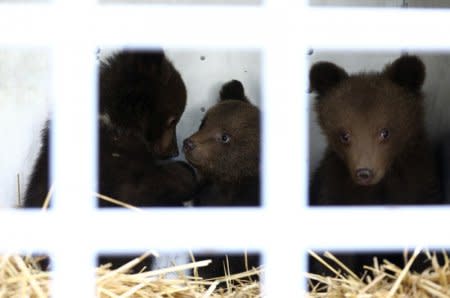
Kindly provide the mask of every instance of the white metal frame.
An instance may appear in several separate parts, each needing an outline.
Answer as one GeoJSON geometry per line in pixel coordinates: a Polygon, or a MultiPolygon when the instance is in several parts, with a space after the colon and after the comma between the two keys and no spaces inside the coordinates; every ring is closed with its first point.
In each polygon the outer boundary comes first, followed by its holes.
{"type": "Polygon", "coordinates": [[[308,47],[339,49],[353,48],[366,49],[396,49],[408,47],[424,49],[449,49],[450,10],[421,10],[333,8],[311,8],[302,0],[268,0],[260,6],[118,5],[102,5],[93,0],[57,0],[43,4],[0,4],[0,45],[48,46],[51,50],[53,58],[52,86],[55,111],[53,171],[57,178],[54,208],[47,213],[18,210],[2,210],[0,214],[0,228],[2,232],[0,251],[46,251],[51,255],[54,265],[52,297],[91,297],[94,292],[94,258],[99,250],[144,250],[149,247],[164,250],[196,249],[216,247],[233,250],[248,248],[260,251],[264,256],[266,267],[264,290],[268,297],[297,297],[302,295],[305,284],[303,280],[307,248],[330,249],[358,248],[362,249],[424,245],[443,248],[450,247],[450,238],[442,237],[440,228],[448,222],[450,210],[446,207],[432,208],[306,208],[308,147],[307,100],[305,95],[307,66],[305,54],[308,47]],[[263,208],[239,210],[233,209],[150,209],[138,214],[127,211],[96,211],[90,190],[94,188],[95,116],[96,85],[95,49],[100,45],[130,46],[262,48],[264,62],[263,87],[263,208]],[[133,241],[126,241],[116,235],[124,235],[133,241]],[[354,234],[349,234],[349,226],[353,227],[354,234]],[[229,231],[230,237],[221,236],[229,231]],[[233,233],[245,230],[250,233],[233,233]]]}

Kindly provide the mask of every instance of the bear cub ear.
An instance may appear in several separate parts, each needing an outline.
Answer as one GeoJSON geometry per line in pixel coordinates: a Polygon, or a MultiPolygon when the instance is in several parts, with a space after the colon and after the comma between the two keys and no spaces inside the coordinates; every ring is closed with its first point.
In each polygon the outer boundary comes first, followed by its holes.
{"type": "Polygon", "coordinates": [[[249,102],[249,101],[245,94],[244,88],[241,82],[237,80],[231,80],[223,85],[220,91],[220,101],[229,100],[239,100],[247,102],[249,102]]]}
{"type": "Polygon", "coordinates": [[[323,95],[329,91],[332,88],[349,77],[345,70],[338,66],[330,62],[317,62],[312,66],[309,74],[310,86],[310,92],[316,91],[319,96],[323,95]]]}
{"type": "Polygon", "coordinates": [[[397,59],[393,63],[386,66],[383,72],[388,78],[397,84],[410,90],[416,92],[420,91],[425,79],[425,67],[422,61],[416,56],[410,56],[406,55],[397,59]]]}

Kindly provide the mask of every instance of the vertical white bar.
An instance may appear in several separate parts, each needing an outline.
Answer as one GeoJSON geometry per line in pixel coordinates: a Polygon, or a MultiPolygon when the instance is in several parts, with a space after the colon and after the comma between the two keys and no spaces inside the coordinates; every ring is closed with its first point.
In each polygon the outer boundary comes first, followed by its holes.
{"type": "Polygon", "coordinates": [[[269,297],[299,297],[301,292],[302,270],[302,251],[298,249],[298,243],[302,238],[301,230],[307,228],[300,225],[307,186],[306,174],[307,154],[306,150],[308,135],[304,133],[307,116],[304,99],[304,86],[302,72],[304,53],[299,47],[289,45],[285,43],[276,42],[267,48],[264,81],[265,94],[263,111],[265,115],[264,128],[264,148],[263,152],[264,160],[264,200],[274,226],[266,228],[271,231],[269,245],[267,248],[265,290],[269,297]]]}
{"type": "Polygon", "coordinates": [[[56,178],[55,185],[54,211],[65,212],[70,215],[79,214],[91,210],[95,204],[91,196],[94,189],[96,177],[94,167],[95,163],[96,123],[95,119],[97,112],[95,88],[95,50],[89,44],[81,45],[68,44],[55,49],[54,54],[53,82],[54,86],[53,103],[53,136],[51,145],[53,156],[51,167],[56,178]]]}
{"type": "Polygon", "coordinates": [[[52,212],[56,213],[57,222],[55,222],[53,234],[58,244],[51,254],[53,265],[53,278],[51,286],[52,297],[93,297],[95,292],[95,279],[93,267],[93,250],[86,241],[86,234],[91,232],[89,216],[94,206],[94,200],[91,195],[95,185],[95,126],[96,108],[94,71],[95,67],[95,50],[91,42],[95,38],[92,23],[94,19],[89,16],[96,4],[94,0],[75,1],[65,0],[55,0],[54,5],[58,21],[54,26],[60,26],[55,35],[54,45],[53,94],[54,100],[52,142],[52,170],[55,181],[55,192],[52,212]]]}
{"type": "Polygon", "coordinates": [[[270,19],[279,21],[270,35],[272,39],[267,41],[267,47],[264,74],[264,83],[265,93],[263,110],[265,114],[264,131],[264,200],[271,218],[270,222],[277,224],[273,227],[267,227],[271,230],[270,239],[266,248],[264,290],[268,297],[303,297],[305,289],[303,274],[306,268],[304,253],[301,244],[303,227],[301,219],[306,205],[307,181],[307,155],[308,133],[307,124],[308,114],[305,99],[306,88],[305,71],[306,41],[302,40],[302,36],[289,37],[285,34],[279,34],[280,31],[294,30],[297,26],[295,19],[302,17],[302,7],[287,0],[285,8],[293,6],[291,11],[275,7],[284,3],[271,3],[275,9],[271,9],[270,19]],[[292,13],[301,13],[297,17],[292,13]]]}
{"type": "Polygon", "coordinates": [[[54,49],[53,79],[54,101],[52,150],[53,155],[51,168],[55,178],[55,192],[52,212],[56,213],[57,221],[52,232],[58,244],[56,249],[51,253],[54,272],[52,283],[52,297],[93,297],[95,283],[92,258],[93,252],[86,240],[85,234],[90,232],[89,219],[94,203],[92,196],[96,177],[94,169],[95,162],[95,119],[96,111],[94,69],[95,71],[95,51],[89,42],[75,42],[59,43],[54,49]]]}
{"type": "Polygon", "coordinates": [[[74,245],[73,241],[70,243],[62,243],[52,255],[51,253],[51,263],[54,264],[52,268],[52,276],[50,284],[50,289],[51,297],[75,298],[84,297],[95,297],[95,283],[96,277],[94,267],[95,269],[95,258],[94,249],[85,241],[80,240],[72,249],[68,245],[74,245]]]}

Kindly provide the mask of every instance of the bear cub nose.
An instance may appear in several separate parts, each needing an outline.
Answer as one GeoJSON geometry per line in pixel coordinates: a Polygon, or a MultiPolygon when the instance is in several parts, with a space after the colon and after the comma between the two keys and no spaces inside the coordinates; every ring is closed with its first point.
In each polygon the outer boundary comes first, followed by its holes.
{"type": "Polygon", "coordinates": [[[190,139],[188,138],[183,141],[183,150],[186,152],[192,151],[195,147],[195,146],[194,142],[190,139]]]}
{"type": "Polygon", "coordinates": [[[362,169],[357,169],[356,174],[357,179],[363,184],[369,184],[373,178],[373,172],[371,169],[365,168],[360,168],[362,169]]]}

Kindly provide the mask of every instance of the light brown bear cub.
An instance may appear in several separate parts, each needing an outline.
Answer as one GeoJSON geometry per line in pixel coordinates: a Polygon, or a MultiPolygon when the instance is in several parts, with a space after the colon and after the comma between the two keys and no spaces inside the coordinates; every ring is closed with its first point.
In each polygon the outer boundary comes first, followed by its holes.
{"type": "Polygon", "coordinates": [[[319,62],[313,65],[310,71],[310,90],[316,92],[316,109],[319,123],[328,143],[326,151],[312,182],[310,201],[311,205],[358,205],[381,204],[427,204],[440,203],[438,181],[433,157],[431,153],[424,127],[424,117],[423,96],[421,88],[425,78],[425,66],[417,56],[402,56],[384,68],[382,72],[362,73],[349,75],[345,70],[330,62],[319,62]]]}

